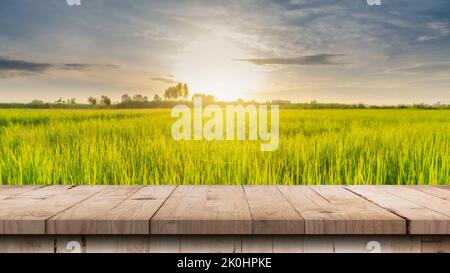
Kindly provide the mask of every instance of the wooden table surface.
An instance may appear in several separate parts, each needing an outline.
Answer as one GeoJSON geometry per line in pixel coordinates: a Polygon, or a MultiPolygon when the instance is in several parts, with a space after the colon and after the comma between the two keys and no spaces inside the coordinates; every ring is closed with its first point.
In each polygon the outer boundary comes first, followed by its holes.
{"type": "Polygon", "coordinates": [[[179,234],[206,234],[211,235],[230,234],[291,234],[350,235],[354,234],[375,235],[390,234],[437,235],[450,234],[450,187],[440,186],[183,186],[0,186],[0,234],[17,235],[49,234],[73,235],[154,234],[164,235],[179,234]]]}

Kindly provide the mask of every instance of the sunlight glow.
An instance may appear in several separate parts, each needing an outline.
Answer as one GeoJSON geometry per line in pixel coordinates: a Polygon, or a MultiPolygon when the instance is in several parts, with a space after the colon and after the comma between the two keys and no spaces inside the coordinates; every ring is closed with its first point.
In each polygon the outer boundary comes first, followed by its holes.
{"type": "Polygon", "coordinates": [[[231,41],[226,39],[215,37],[210,37],[190,43],[177,58],[177,65],[174,75],[177,80],[181,82],[185,82],[190,86],[191,94],[196,93],[201,93],[212,94],[218,99],[228,101],[235,100],[239,98],[246,99],[249,93],[253,92],[262,86],[263,76],[263,72],[259,71],[257,67],[252,64],[236,61],[235,59],[250,57],[246,52],[237,46],[231,41]]]}

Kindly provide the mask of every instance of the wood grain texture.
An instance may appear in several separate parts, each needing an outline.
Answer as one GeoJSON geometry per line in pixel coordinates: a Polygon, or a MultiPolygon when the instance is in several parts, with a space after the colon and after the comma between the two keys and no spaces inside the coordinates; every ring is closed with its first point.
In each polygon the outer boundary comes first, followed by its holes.
{"type": "Polygon", "coordinates": [[[179,186],[165,202],[151,220],[151,234],[251,234],[251,216],[242,187],[238,186],[179,186]]]}
{"type": "Polygon", "coordinates": [[[294,235],[282,235],[280,236],[273,236],[273,253],[303,253],[304,251],[303,246],[303,242],[304,236],[294,235]]]}
{"type": "MultiPolygon", "coordinates": [[[[32,202],[28,202],[31,195],[35,197],[37,192],[35,191],[33,195],[29,194],[21,195],[21,198],[25,198],[29,204],[25,206],[11,210],[6,214],[2,214],[0,217],[0,231],[4,234],[46,234],[46,227],[45,223],[47,219],[84,200],[90,197],[101,190],[103,187],[93,186],[81,186],[77,187],[60,187],[57,189],[67,189],[59,194],[55,194],[44,199],[31,199],[32,202]]],[[[20,205],[24,203],[24,201],[20,201],[20,205]]],[[[45,192],[49,194],[48,188],[45,192]]]]}
{"type": "Polygon", "coordinates": [[[1,186],[0,189],[0,200],[10,198],[25,192],[33,190],[43,186],[1,186]]]}
{"type": "MultiPolygon", "coordinates": [[[[0,200],[0,234],[20,234],[20,227],[16,227],[16,223],[13,223],[8,220],[14,219],[13,215],[18,211],[25,207],[32,206],[40,202],[58,194],[66,191],[72,187],[68,186],[48,186],[46,187],[37,187],[30,191],[26,191],[6,199],[0,200]]],[[[25,219],[24,221],[20,221],[19,225],[24,225],[26,226],[31,223],[25,219]]]]}
{"type": "Polygon", "coordinates": [[[31,235],[36,234],[91,235],[134,235],[156,234],[165,235],[246,235],[250,234],[287,235],[305,234],[342,235],[350,234],[361,235],[394,234],[443,235],[450,234],[450,192],[447,187],[437,186],[255,186],[151,186],[147,187],[139,186],[28,186],[22,187],[0,186],[0,229],[0,234],[16,234],[31,235]]]}
{"type": "Polygon", "coordinates": [[[146,236],[87,236],[85,242],[85,249],[86,253],[150,253],[150,237],[146,236]]]}
{"type": "Polygon", "coordinates": [[[242,253],[272,253],[274,252],[273,245],[273,238],[274,237],[270,236],[252,235],[254,236],[242,236],[242,253]]]}
{"type": "Polygon", "coordinates": [[[434,211],[445,215],[450,217],[450,202],[439,197],[434,196],[424,192],[419,191],[403,186],[380,186],[379,188],[386,192],[396,196],[415,203],[434,211]]]}
{"type": "Polygon", "coordinates": [[[98,219],[123,202],[130,196],[139,190],[142,187],[110,186],[100,192],[70,208],[52,217],[46,221],[46,234],[62,234],[66,235],[73,234],[99,234],[99,221],[98,219]]]}
{"type": "Polygon", "coordinates": [[[334,253],[334,238],[330,236],[305,236],[303,240],[303,253],[334,253]]]}
{"type": "Polygon", "coordinates": [[[180,236],[172,235],[151,235],[150,238],[150,253],[180,253],[180,243],[181,239],[180,236]]]}
{"type": "Polygon", "coordinates": [[[246,253],[450,253],[450,236],[404,236],[400,235],[386,236],[356,236],[342,235],[338,236],[320,235],[313,236],[309,235],[234,235],[230,236],[216,235],[188,235],[178,236],[156,235],[144,235],[138,236],[134,235],[120,236],[91,235],[81,236],[46,235],[44,236],[0,236],[0,253],[131,253],[219,253],[237,253],[241,252],[246,253]]]}
{"type": "Polygon", "coordinates": [[[223,235],[219,236],[209,235],[196,235],[191,236],[182,236],[180,240],[180,252],[183,253],[242,253],[241,247],[242,243],[241,241],[241,237],[237,235],[223,235]]]}
{"type": "Polygon", "coordinates": [[[0,236],[0,253],[35,253],[54,253],[54,243],[55,241],[53,237],[49,236],[0,236]]]}
{"type": "Polygon", "coordinates": [[[397,194],[393,194],[393,191],[400,190],[401,187],[395,186],[390,190],[383,186],[349,186],[348,189],[360,195],[374,203],[408,220],[409,234],[450,234],[450,217],[419,204],[416,202],[422,202],[417,200],[409,201],[407,196],[401,196],[397,194]]]}
{"type": "Polygon", "coordinates": [[[245,186],[244,188],[250,209],[253,223],[253,234],[305,234],[305,224],[303,218],[285,198],[277,188],[276,186],[245,186]]]}
{"type": "Polygon", "coordinates": [[[334,253],[421,253],[421,242],[420,237],[402,236],[384,236],[380,237],[376,236],[360,236],[344,237],[334,236],[333,249],[334,247],[334,253]]]}
{"type": "Polygon", "coordinates": [[[439,185],[437,186],[432,186],[435,187],[439,188],[450,191],[450,186],[439,185]]]}
{"type": "Polygon", "coordinates": [[[438,236],[423,236],[421,242],[421,252],[424,253],[450,253],[450,237],[448,236],[444,237],[438,236]]]}
{"type": "Polygon", "coordinates": [[[440,187],[420,186],[411,186],[407,188],[409,188],[434,196],[445,200],[450,201],[450,191],[440,187]]]}
{"type": "Polygon", "coordinates": [[[139,190],[115,208],[96,218],[99,223],[98,228],[98,233],[103,234],[150,234],[150,220],[152,217],[173,191],[176,187],[172,186],[148,186],[139,190]]]}
{"type": "Polygon", "coordinates": [[[305,220],[305,234],[406,234],[406,222],[405,220],[374,204],[339,186],[314,186],[310,187],[300,186],[279,186],[279,189],[305,220]]]}

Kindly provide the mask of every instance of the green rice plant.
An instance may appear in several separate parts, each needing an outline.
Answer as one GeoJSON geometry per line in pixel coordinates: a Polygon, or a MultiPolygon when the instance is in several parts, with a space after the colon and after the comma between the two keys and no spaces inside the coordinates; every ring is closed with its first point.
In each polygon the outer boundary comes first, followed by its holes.
{"type": "Polygon", "coordinates": [[[280,115],[280,148],[273,152],[261,152],[259,141],[174,141],[169,133],[174,120],[170,116],[170,110],[0,110],[0,184],[12,185],[35,184],[119,184],[123,185],[202,184],[292,185],[309,184],[450,184],[450,112],[446,110],[435,111],[406,109],[390,110],[281,110],[280,115]]]}

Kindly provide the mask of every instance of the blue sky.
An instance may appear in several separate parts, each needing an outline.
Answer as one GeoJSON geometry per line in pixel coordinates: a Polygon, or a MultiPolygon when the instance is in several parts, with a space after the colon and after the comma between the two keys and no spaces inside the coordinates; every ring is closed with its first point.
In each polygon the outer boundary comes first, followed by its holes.
{"type": "Polygon", "coordinates": [[[259,100],[288,99],[293,101],[358,102],[381,104],[450,102],[450,0],[417,1],[405,0],[383,0],[381,6],[368,6],[365,0],[334,0],[312,1],[303,0],[267,1],[210,1],[83,0],[80,7],[69,7],[64,0],[1,0],[0,5],[0,102],[26,102],[35,99],[53,101],[59,98],[75,98],[82,103],[89,96],[108,95],[117,101],[123,93],[140,93],[151,97],[155,94],[162,94],[166,87],[179,81],[188,82],[193,92],[211,93],[222,99],[242,98],[259,100]]]}

